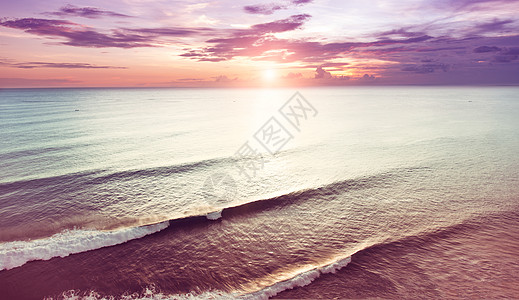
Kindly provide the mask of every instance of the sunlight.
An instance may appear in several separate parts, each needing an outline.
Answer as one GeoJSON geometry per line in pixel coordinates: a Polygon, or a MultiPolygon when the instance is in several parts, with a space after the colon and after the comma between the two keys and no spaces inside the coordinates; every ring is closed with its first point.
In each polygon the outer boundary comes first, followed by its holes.
{"type": "Polygon", "coordinates": [[[265,71],[264,69],[262,76],[263,74],[263,80],[269,82],[271,82],[275,80],[277,75],[275,70],[273,69],[266,69],[265,71]]]}

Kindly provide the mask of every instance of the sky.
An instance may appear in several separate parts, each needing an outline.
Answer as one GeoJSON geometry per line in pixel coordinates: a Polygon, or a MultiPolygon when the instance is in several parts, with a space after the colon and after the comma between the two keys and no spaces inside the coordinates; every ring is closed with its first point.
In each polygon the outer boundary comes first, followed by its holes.
{"type": "Polygon", "coordinates": [[[227,0],[202,1],[100,0],[72,1],[50,0],[0,1],[0,87],[245,87],[375,85],[519,85],[519,1],[487,0],[402,0],[394,1],[372,0],[249,0],[245,1],[227,0]]]}

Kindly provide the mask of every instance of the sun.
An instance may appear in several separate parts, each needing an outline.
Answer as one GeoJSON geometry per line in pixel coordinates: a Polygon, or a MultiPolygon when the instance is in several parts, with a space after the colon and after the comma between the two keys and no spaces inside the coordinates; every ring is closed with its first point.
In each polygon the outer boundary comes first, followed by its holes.
{"type": "Polygon", "coordinates": [[[276,75],[277,75],[275,70],[273,69],[266,69],[265,71],[264,69],[262,76],[263,76],[263,80],[269,82],[274,81],[276,79],[276,75]]]}

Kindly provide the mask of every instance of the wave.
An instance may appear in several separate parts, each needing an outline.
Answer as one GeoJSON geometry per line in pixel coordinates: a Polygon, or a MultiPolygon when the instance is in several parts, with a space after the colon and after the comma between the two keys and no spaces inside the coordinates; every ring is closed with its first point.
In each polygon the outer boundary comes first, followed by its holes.
{"type": "Polygon", "coordinates": [[[287,280],[281,281],[260,290],[256,292],[244,295],[238,298],[249,300],[261,300],[268,299],[286,290],[292,289],[296,287],[301,287],[309,284],[319,277],[323,274],[334,273],[347,265],[351,262],[351,256],[338,259],[331,263],[305,271],[287,280]]]}
{"type": "Polygon", "coordinates": [[[192,171],[197,169],[209,167],[227,162],[233,159],[228,157],[214,158],[191,162],[182,163],[174,165],[147,168],[143,169],[119,171],[115,172],[103,169],[90,170],[86,171],[55,176],[9,182],[0,183],[0,190],[7,192],[11,192],[23,188],[37,188],[51,186],[59,182],[61,186],[68,184],[75,184],[79,182],[90,184],[100,184],[115,180],[128,180],[146,177],[165,176],[169,176],[174,174],[192,171]]]}
{"type": "Polygon", "coordinates": [[[30,261],[37,260],[48,260],[55,257],[65,257],[69,255],[124,243],[131,240],[141,238],[147,235],[163,230],[169,226],[169,221],[165,221],[157,224],[122,229],[110,231],[86,230],[74,229],[76,230],[67,230],[47,238],[28,241],[17,241],[4,243],[0,244],[0,270],[10,269],[21,266],[30,261]]]}
{"type": "MultiPolygon", "coordinates": [[[[413,168],[403,172],[383,173],[372,176],[364,177],[342,181],[318,187],[286,193],[275,197],[231,204],[225,207],[199,209],[193,211],[188,215],[167,220],[160,219],[153,223],[134,227],[110,230],[98,230],[76,229],[62,231],[49,237],[27,241],[13,241],[0,244],[0,270],[15,268],[33,260],[46,260],[56,257],[64,257],[68,255],[120,244],[163,230],[171,224],[175,227],[191,227],[204,222],[216,221],[222,217],[232,219],[233,217],[250,215],[277,207],[290,205],[310,199],[322,198],[352,190],[370,188],[382,185],[390,184],[392,180],[396,180],[399,175],[414,171],[422,168],[413,168]]],[[[110,175],[118,177],[135,173],[129,172],[121,172],[110,175]]]]}
{"type": "MultiPolygon", "coordinates": [[[[265,300],[287,290],[307,285],[311,283],[323,274],[334,273],[346,266],[351,262],[351,256],[347,256],[336,260],[332,263],[309,269],[289,279],[278,282],[253,293],[243,294],[236,292],[209,291],[197,294],[197,293],[180,294],[170,295],[159,292],[157,292],[153,286],[147,288],[143,293],[139,294],[125,295],[121,297],[122,299],[135,300],[197,300],[205,299],[224,300],[236,299],[249,300],[265,300]]],[[[82,299],[97,300],[112,299],[115,297],[109,296],[102,296],[94,291],[80,294],[76,291],[71,290],[62,293],[59,298],[62,299],[82,299]]]]}
{"type": "Polygon", "coordinates": [[[339,181],[315,187],[287,192],[274,196],[256,199],[250,199],[238,202],[233,202],[223,206],[214,207],[210,210],[211,207],[196,207],[190,211],[190,216],[199,216],[207,214],[208,219],[212,220],[220,218],[222,214],[228,216],[243,215],[252,214],[256,212],[303,202],[312,199],[327,199],[332,196],[351,191],[387,186],[404,178],[415,172],[430,171],[429,167],[417,167],[413,168],[398,169],[369,176],[365,176],[346,180],[339,181]]]}
{"type": "MultiPolygon", "coordinates": [[[[159,292],[152,286],[145,289],[144,293],[138,294],[124,295],[120,297],[120,299],[131,300],[210,300],[208,299],[217,300],[234,300],[238,298],[237,294],[215,291],[205,292],[200,294],[194,293],[170,295],[159,292]]],[[[86,300],[113,300],[114,296],[103,296],[93,290],[87,293],[81,293],[71,290],[62,293],[57,299],[70,300],[77,300],[81,299],[86,300]]],[[[45,300],[52,300],[52,297],[46,297],[45,300]]]]}
{"type": "MultiPolygon", "coordinates": [[[[121,296],[120,299],[159,299],[163,300],[170,299],[236,299],[253,300],[268,299],[275,296],[284,291],[308,285],[324,274],[335,273],[349,264],[353,260],[361,261],[381,251],[383,256],[389,253],[404,253],[409,249],[417,249],[455,235],[478,234],[482,226],[487,226],[492,233],[495,225],[493,221],[506,226],[509,222],[516,222],[519,212],[497,212],[494,214],[474,217],[453,225],[433,228],[423,231],[414,232],[407,236],[390,240],[386,239],[367,242],[350,251],[347,257],[345,252],[342,256],[336,256],[333,261],[324,262],[320,265],[308,267],[296,273],[290,278],[278,281],[271,285],[250,293],[238,292],[207,291],[202,293],[174,294],[165,294],[161,292],[157,292],[150,286],[144,293],[121,296]]],[[[101,296],[94,291],[89,291],[82,295],[75,291],[63,292],[60,299],[111,299],[117,298],[112,296],[101,296]]],[[[184,220],[191,222],[190,217],[184,220]]]]}

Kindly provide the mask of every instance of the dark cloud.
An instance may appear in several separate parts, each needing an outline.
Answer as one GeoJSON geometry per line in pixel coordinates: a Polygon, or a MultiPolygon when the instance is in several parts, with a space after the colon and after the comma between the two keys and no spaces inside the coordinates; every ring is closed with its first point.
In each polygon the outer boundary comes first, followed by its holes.
{"type": "Polygon", "coordinates": [[[187,28],[158,28],[116,29],[112,30],[108,33],[102,33],[73,22],[62,20],[26,18],[22,19],[16,19],[0,22],[0,26],[23,30],[28,33],[42,36],[55,37],[61,37],[67,40],[61,44],[79,47],[91,47],[95,48],[110,47],[123,48],[146,47],[155,47],[156,43],[160,42],[159,38],[164,36],[171,37],[178,37],[189,36],[197,34],[204,34],[210,29],[204,28],[197,29],[187,28]]]}
{"type": "Polygon", "coordinates": [[[62,17],[69,16],[83,17],[93,19],[104,17],[118,17],[127,18],[131,16],[111,11],[103,10],[98,8],[92,7],[77,7],[69,4],[59,9],[59,11],[53,12],[48,12],[43,14],[50,15],[62,17]]]}
{"type": "Polygon", "coordinates": [[[259,14],[268,15],[272,14],[276,11],[280,10],[287,9],[293,6],[298,6],[306,4],[311,2],[314,0],[292,0],[290,1],[286,1],[282,3],[276,3],[260,4],[254,5],[244,6],[244,11],[251,14],[259,14]]]}
{"type": "Polygon", "coordinates": [[[507,30],[506,25],[510,24],[514,22],[513,20],[505,20],[493,19],[492,21],[479,24],[475,26],[475,29],[476,33],[500,32],[502,32],[507,30]]]}
{"type": "Polygon", "coordinates": [[[360,80],[367,81],[372,81],[376,79],[377,78],[373,75],[368,74],[364,74],[360,79],[360,80]]]}
{"type": "Polygon", "coordinates": [[[440,63],[427,63],[429,64],[413,65],[409,65],[405,66],[400,70],[407,72],[412,72],[421,74],[432,73],[436,71],[437,70],[441,70],[445,72],[446,72],[450,69],[449,65],[440,63]]]}
{"type": "Polygon", "coordinates": [[[492,52],[496,52],[501,50],[501,48],[494,46],[481,46],[474,49],[474,53],[481,53],[492,52]]]}

